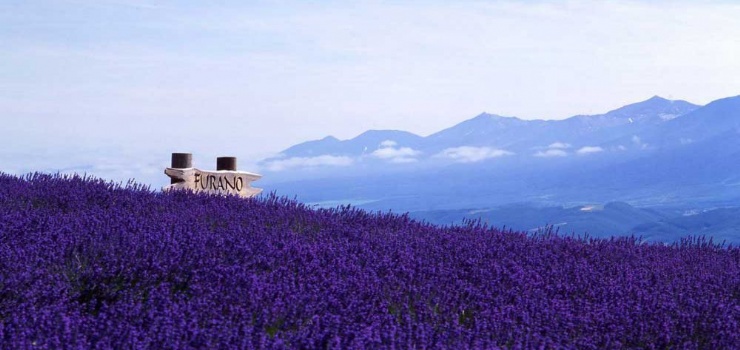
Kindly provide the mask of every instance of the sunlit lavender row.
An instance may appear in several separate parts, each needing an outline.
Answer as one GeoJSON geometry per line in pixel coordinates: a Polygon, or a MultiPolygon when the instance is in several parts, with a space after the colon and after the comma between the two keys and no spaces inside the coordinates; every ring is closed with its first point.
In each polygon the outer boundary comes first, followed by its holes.
{"type": "Polygon", "coordinates": [[[266,195],[255,199],[202,195],[183,192],[161,193],[133,184],[121,186],[99,180],[35,174],[22,178],[0,174],[0,345],[4,348],[141,348],[164,349],[207,348],[573,348],[589,349],[656,348],[719,349],[740,347],[740,249],[695,239],[670,246],[640,243],[638,238],[595,239],[564,237],[549,233],[533,236],[472,223],[458,227],[437,227],[389,213],[370,213],[352,208],[314,209],[292,200],[266,195]]]}

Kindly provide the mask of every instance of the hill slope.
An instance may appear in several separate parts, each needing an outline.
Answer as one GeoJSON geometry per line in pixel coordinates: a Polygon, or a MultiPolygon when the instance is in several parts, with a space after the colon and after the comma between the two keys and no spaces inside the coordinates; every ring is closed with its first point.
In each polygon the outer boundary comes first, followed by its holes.
{"type": "Polygon", "coordinates": [[[41,175],[19,178],[0,174],[0,344],[8,348],[476,348],[733,348],[740,344],[740,300],[740,248],[721,248],[700,240],[670,246],[643,244],[632,239],[590,240],[506,232],[473,224],[442,228],[416,222],[405,216],[371,213],[347,207],[315,210],[296,202],[272,196],[253,199],[174,193],[154,193],[135,185],[124,188],[97,180],[41,175]]]}

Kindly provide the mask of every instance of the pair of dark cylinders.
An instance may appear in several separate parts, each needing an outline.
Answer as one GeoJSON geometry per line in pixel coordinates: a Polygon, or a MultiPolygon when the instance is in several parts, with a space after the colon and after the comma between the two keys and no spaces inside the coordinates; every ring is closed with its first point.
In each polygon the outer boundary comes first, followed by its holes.
{"type": "MultiPolygon", "coordinates": [[[[171,164],[171,168],[192,168],[192,153],[172,153],[171,164]]],[[[216,164],[216,170],[224,170],[237,171],[237,157],[217,157],[216,164]]],[[[178,182],[173,179],[170,183],[174,183],[178,182]]]]}
{"type": "MultiPolygon", "coordinates": [[[[172,153],[171,168],[192,168],[192,153],[172,153]]],[[[217,161],[216,170],[226,170],[237,171],[237,157],[217,157],[217,161]]]]}

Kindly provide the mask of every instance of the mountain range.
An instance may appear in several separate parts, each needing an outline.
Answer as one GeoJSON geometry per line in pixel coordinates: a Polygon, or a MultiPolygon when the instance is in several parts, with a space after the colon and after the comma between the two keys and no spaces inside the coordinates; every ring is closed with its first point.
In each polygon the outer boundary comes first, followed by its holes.
{"type": "Polygon", "coordinates": [[[261,163],[266,188],[320,205],[348,203],[369,209],[419,212],[430,211],[476,211],[514,203],[541,206],[575,207],[596,203],[622,202],[641,208],[656,207],[711,208],[740,206],[740,96],[721,99],[702,106],[679,100],[655,97],[598,115],[578,115],[562,120],[528,120],[485,113],[425,137],[398,130],[369,130],[350,140],[339,140],[333,137],[298,144],[261,163]]]}
{"type": "MultiPolygon", "coordinates": [[[[635,143],[642,148],[644,143],[636,141],[640,134],[649,134],[654,129],[658,129],[672,121],[702,108],[682,100],[672,101],[656,96],[645,101],[629,105],[600,115],[576,116],[563,120],[528,120],[485,113],[433,134],[423,137],[404,131],[388,130],[369,130],[350,140],[340,140],[330,136],[322,139],[298,144],[283,151],[280,156],[262,161],[267,168],[274,162],[297,157],[341,156],[374,158],[389,160],[393,163],[405,163],[394,158],[404,157],[416,161],[433,158],[438,160],[447,158],[459,162],[474,162],[506,155],[522,155],[533,154],[542,157],[554,157],[567,155],[569,147],[576,151],[585,147],[621,146],[628,148],[635,143]],[[547,152],[557,148],[563,152],[547,152]],[[396,152],[383,151],[391,148],[396,152]]],[[[580,153],[588,153],[589,147],[580,153]]]]}

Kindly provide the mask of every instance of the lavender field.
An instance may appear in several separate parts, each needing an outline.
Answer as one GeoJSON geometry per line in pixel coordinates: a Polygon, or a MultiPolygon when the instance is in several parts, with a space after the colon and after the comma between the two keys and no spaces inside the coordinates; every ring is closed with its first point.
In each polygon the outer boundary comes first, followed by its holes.
{"type": "Polygon", "coordinates": [[[740,347],[740,250],[697,239],[686,239],[677,245],[643,244],[636,238],[597,239],[562,237],[549,232],[533,236],[472,223],[455,227],[438,227],[390,213],[371,213],[352,208],[314,209],[292,200],[268,195],[256,199],[156,192],[135,184],[120,186],[99,180],[36,174],[22,178],[0,174],[0,347],[8,349],[43,348],[141,348],[164,349],[203,348],[437,348],[724,349],[740,347]]]}

